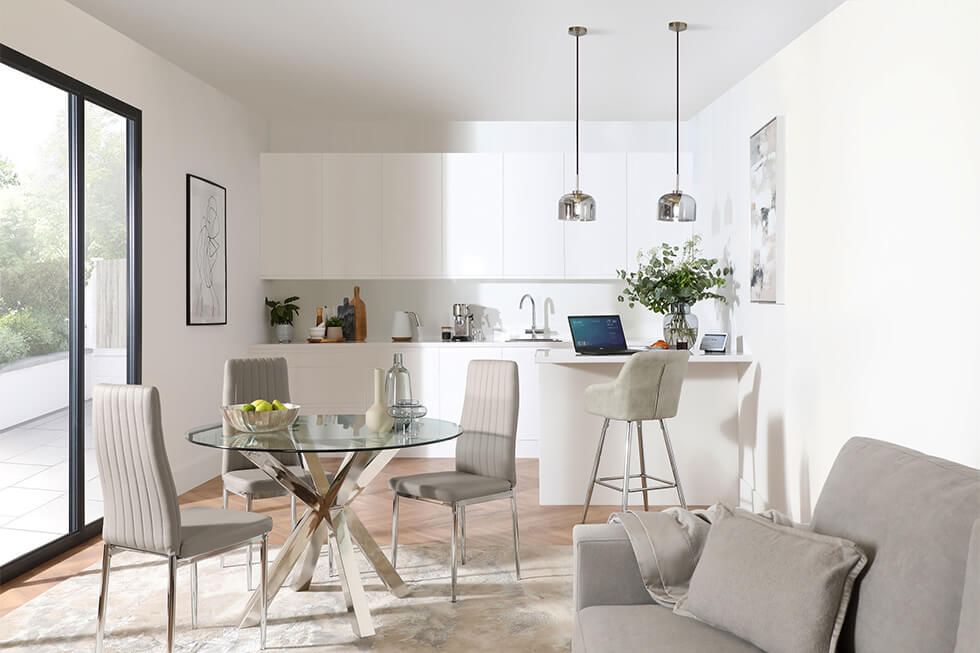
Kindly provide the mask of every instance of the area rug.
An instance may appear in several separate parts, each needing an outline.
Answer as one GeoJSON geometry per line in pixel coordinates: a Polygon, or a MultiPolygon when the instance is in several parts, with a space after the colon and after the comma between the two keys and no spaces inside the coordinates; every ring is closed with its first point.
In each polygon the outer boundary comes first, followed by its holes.
{"type": "MultiPolygon", "coordinates": [[[[376,636],[359,640],[353,634],[337,579],[327,577],[325,557],[321,561],[310,592],[295,592],[284,586],[270,607],[267,651],[375,651],[409,653],[428,651],[568,651],[572,629],[572,562],[570,546],[526,546],[522,548],[522,582],[515,581],[512,548],[505,546],[485,546],[469,541],[467,564],[459,569],[457,604],[450,603],[446,545],[400,546],[399,571],[414,591],[405,599],[394,598],[362,561],[363,577],[377,632],[376,636]]],[[[93,650],[100,577],[98,565],[65,581],[0,619],[0,648],[6,652],[56,653],[93,650]]],[[[258,628],[234,628],[248,597],[243,566],[221,567],[216,558],[199,564],[200,594],[198,630],[190,630],[189,568],[180,568],[178,575],[176,651],[199,653],[258,651],[258,628]]],[[[166,640],[166,567],[152,557],[133,553],[115,554],[109,594],[106,652],[164,651],[166,640]]]]}

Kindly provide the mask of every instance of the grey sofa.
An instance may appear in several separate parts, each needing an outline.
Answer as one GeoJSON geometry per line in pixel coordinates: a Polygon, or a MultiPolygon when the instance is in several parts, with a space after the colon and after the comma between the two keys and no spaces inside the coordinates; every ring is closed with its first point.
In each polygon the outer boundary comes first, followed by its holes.
{"type": "MultiPolygon", "coordinates": [[[[870,562],[859,580],[849,608],[838,650],[847,653],[977,653],[980,649],[980,471],[878,440],[853,437],[841,450],[815,507],[811,525],[816,532],[851,539],[867,553],[870,562]]],[[[654,603],[644,588],[631,546],[621,525],[577,525],[574,530],[574,598],[576,614],[572,648],[575,653],[672,652],[708,651],[712,653],[759,651],[752,644],[698,621],[676,615],[654,603]]]]}

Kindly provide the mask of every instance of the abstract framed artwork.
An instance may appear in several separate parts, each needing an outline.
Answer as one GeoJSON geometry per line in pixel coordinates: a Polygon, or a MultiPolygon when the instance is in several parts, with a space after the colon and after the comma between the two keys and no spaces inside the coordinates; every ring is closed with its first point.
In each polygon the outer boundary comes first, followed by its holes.
{"type": "Polygon", "coordinates": [[[227,325],[227,310],[226,189],[212,181],[187,173],[186,180],[187,247],[186,302],[186,325],[227,325]]]}
{"type": "Polygon", "coordinates": [[[750,298],[752,302],[771,303],[784,303],[784,243],[785,217],[783,191],[783,169],[784,163],[782,129],[784,120],[777,116],[750,137],[751,259],[751,273],[750,298]]]}

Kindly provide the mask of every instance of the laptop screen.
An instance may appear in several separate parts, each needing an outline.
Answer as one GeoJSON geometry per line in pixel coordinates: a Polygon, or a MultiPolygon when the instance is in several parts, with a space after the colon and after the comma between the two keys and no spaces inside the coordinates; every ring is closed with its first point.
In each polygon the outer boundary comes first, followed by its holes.
{"type": "Polygon", "coordinates": [[[575,349],[577,352],[599,350],[625,350],[627,345],[620,317],[616,315],[604,315],[600,316],[569,316],[568,320],[575,349]]]}

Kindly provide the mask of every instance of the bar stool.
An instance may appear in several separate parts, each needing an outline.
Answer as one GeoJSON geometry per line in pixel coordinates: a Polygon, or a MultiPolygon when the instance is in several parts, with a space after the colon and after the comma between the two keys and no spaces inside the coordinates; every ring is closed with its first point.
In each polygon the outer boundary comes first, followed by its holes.
{"type": "Polygon", "coordinates": [[[622,492],[622,511],[628,510],[629,493],[643,492],[644,509],[649,510],[649,491],[676,488],[681,507],[687,508],[665,419],[676,416],[683,382],[690,356],[689,351],[650,351],[633,354],[625,363],[615,381],[592,385],[586,388],[585,403],[587,412],[604,418],[590,483],[587,491],[582,522],[586,520],[595,484],[622,492]],[[603,447],[610,420],[627,421],[627,438],[624,470],[621,487],[609,481],[618,481],[620,477],[597,477],[603,447]],[[673,477],[671,481],[646,474],[642,421],[659,420],[673,477]],[[631,454],[634,423],[636,427],[640,474],[631,474],[631,454]],[[630,489],[630,480],[640,478],[642,487],[630,489]],[[648,481],[655,481],[660,485],[648,488],[648,481]]]}

